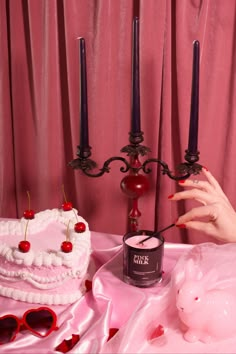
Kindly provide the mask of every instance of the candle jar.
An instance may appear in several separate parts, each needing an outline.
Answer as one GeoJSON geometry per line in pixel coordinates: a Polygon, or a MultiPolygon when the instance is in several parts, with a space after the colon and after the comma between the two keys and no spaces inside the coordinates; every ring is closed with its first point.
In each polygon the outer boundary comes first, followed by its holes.
{"type": "Polygon", "coordinates": [[[162,263],[164,248],[164,239],[161,235],[156,233],[152,231],[145,230],[135,231],[136,232],[127,233],[123,238],[123,277],[125,282],[132,285],[139,287],[149,287],[162,280],[162,263]],[[149,236],[153,236],[144,242],[138,243],[143,240],[149,236]]]}

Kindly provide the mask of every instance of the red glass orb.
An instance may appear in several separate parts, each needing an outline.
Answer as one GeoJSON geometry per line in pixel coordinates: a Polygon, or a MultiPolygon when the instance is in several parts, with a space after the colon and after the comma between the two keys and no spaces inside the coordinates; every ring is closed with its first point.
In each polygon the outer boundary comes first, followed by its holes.
{"type": "Polygon", "coordinates": [[[143,175],[139,174],[140,175],[128,175],[123,178],[121,182],[121,188],[122,190],[128,197],[133,198],[138,198],[142,196],[149,188],[149,181],[147,177],[143,175]]]}

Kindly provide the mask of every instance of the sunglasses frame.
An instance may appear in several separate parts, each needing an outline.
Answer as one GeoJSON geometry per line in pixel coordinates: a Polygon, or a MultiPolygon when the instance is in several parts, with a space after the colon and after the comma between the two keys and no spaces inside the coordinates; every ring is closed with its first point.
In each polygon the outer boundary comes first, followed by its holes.
{"type": "Polygon", "coordinates": [[[51,309],[47,307],[38,307],[40,308],[30,309],[28,310],[24,313],[22,318],[20,318],[14,315],[10,314],[5,315],[0,317],[0,321],[5,319],[6,318],[11,318],[16,320],[17,325],[14,336],[9,340],[10,341],[5,343],[0,342],[0,345],[6,344],[14,341],[22,326],[23,326],[36,336],[41,337],[41,338],[46,337],[53,331],[58,329],[58,327],[56,324],[57,320],[57,316],[55,312],[51,309]],[[32,328],[30,326],[27,322],[27,315],[30,313],[36,313],[41,311],[48,311],[52,317],[53,321],[52,322],[51,328],[45,333],[47,334],[42,334],[36,331],[32,328]]]}

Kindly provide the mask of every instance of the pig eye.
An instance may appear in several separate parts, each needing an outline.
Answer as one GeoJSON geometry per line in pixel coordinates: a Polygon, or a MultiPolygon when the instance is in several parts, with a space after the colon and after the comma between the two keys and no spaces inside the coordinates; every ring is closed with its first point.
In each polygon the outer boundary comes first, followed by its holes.
{"type": "Polygon", "coordinates": [[[181,293],[180,292],[180,289],[178,289],[177,294],[181,293]]]}
{"type": "Polygon", "coordinates": [[[195,299],[195,301],[199,301],[199,297],[195,297],[194,301],[195,299]]]}

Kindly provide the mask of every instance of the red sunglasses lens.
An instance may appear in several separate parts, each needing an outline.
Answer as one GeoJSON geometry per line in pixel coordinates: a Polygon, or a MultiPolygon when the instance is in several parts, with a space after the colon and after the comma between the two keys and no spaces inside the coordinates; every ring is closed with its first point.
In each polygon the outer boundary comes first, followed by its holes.
{"type": "Polygon", "coordinates": [[[15,336],[18,328],[18,324],[16,319],[12,317],[9,316],[1,319],[0,320],[0,344],[10,343],[15,336]]]}
{"type": "Polygon", "coordinates": [[[30,329],[37,334],[41,336],[47,336],[48,334],[51,330],[54,325],[54,317],[50,311],[41,309],[43,310],[38,311],[34,311],[30,312],[26,315],[25,320],[30,329]]]}

